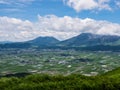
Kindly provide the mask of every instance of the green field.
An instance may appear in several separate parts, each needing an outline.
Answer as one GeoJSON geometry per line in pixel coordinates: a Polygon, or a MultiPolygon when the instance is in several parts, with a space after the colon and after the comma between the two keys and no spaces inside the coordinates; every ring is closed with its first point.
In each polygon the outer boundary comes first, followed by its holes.
{"type": "Polygon", "coordinates": [[[55,74],[59,74],[68,75],[77,73],[80,74],[88,76],[100,74],[107,72],[116,68],[119,67],[120,59],[120,52],[103,52],[99,51],[95,52],[91,51],[77,51],[70,49],[72,50],[63,50],[55,49],[57,50],[47,49],[38,50],[36,49],[1,49],[0,52],[0,73],[1,75],[13,73],[29,72],[32,73],[42,73],[55,74]]]}

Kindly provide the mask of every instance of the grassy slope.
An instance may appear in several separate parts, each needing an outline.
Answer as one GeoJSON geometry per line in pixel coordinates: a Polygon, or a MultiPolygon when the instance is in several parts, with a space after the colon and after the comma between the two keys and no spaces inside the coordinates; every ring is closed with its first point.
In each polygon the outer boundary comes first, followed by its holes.
{"type": "Polygon", "coordinates": [[[89,77],[76,74],[74,74],[67,76],[57,75],[53,76],[42,74],[37,74],[31,75],[21,78],[12,77],[10,78],[1,78],[0,81],[0,90],[119,90],[120,88],[120,68],[118,68],[103,75],[97,76],[93,76],[89,77]]]}

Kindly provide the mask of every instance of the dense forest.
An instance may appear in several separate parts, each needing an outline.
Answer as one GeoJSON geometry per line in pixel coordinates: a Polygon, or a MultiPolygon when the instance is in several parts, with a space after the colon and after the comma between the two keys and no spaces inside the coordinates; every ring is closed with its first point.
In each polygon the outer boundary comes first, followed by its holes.
{"type": "Polygon", "coordinates": [[[0,82],[0,90],[120,90],[120,68],[114,70],[109,72],[102,75],[94,76],[85,76],[77,74],[67,75],[69,76],[57,75],[53,75],[41,74],[37,74],[29,75],[22,77],[1,77],[0,82]]]}

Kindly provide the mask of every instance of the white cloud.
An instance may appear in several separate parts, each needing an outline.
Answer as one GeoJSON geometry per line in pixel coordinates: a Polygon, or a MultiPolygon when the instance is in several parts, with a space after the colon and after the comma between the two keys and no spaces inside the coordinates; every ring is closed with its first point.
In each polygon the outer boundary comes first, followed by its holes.
{"type": "Polygon", "coordinates": [[[111,0],[63,0],[64,3],[70,7],[71,7],[77,11],[78,12],[82,11],[83,10],[112,10],[112,9],[109,4],[111,0]]]}
{"type": "Polygon", "coordinates": [[[29,21],[25,20],[27,21],[23,21],[19,19],[4,17],[0,17],[0,40],[2,41],[6,40],[7,41],[11,40],[14,41],[18,41],[30,39],[32,37],[33,39],[34,35],[34,31],[32,34],[32,31],[31,31],[33,27],[33,24],[29,21]]]}
{"type": "Polygon", "coordinates": [[[97,34],[103,34],[116,35],[120,35],[120,24],[108,22],[109,21],[97,21],[93,19],[88,18],[84,19],[78,18],[69,17],[71,16],[58,17],[54,15],[48,15],[46,16],[38,16],[38,21],[33,23],[27,20],[24,21],[19,19],[6,17],[0,17],[0,41],[6,41],[4,40],[11,41],[23,41],[35,38],[39,36],[53,36],[61,40],[63,40],[80,34],[81,33],[85,33],[87,32],[97,34]]]}
{"type": "Polygon", "coordinates": [[[120,1],[118,0],[115,1],[115,2],[118,7],[120,8],[120,1]]]}

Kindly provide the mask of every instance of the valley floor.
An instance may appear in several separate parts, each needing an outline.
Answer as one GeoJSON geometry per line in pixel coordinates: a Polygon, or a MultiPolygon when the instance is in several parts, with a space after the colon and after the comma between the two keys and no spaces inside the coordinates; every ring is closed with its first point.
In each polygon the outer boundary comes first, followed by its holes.
{"type": "Polygon", "coordinates": [[[10,49],[1,49],[0,52],[0,75],[6,77],[1,77],[0,80],[0,90],[120,90],[120,70],[119,66],[120,60],[120,52],[96,51],[79,51],[71,49],[67,50],[62,50],[58,49],[52,50],[54,49],[44,49],[40,50],[36,49],[12,49],[8,48],[10,49]],[[36,73],[32,75],[28,74],[31,73],[36,73]],[[112,70],[116,68],[119,68],[115,70],[112,70]],[[15,74],[13,73],[19,73],[17,74],[13,75],[15,74]],[[8,77],[10,76],[15,76],[13,77],[8,77]],[[22,74],[18,74],[21,73],[23,73],[22,74]],[[24,73],[21,72],[26,72],[24,73]]]}
{"type": "Polygon", "coordinates": [[[95,76],[95,75],[104,73],[112,70],[118,67],[119,67],[120,59],[120,52],[96,51],[77,51],[72,49],[66,50],[54,49],[56,50],[50,49],[41,49],[43,50],[35,49],[1,49],[0,52],[0,75],[10,74],[17,73],[25,72],[28,73],[42,73],[55,74],[59,74],[68,75],[76,73],[76,74],[80,74],[88,76],[95,76]]]}

